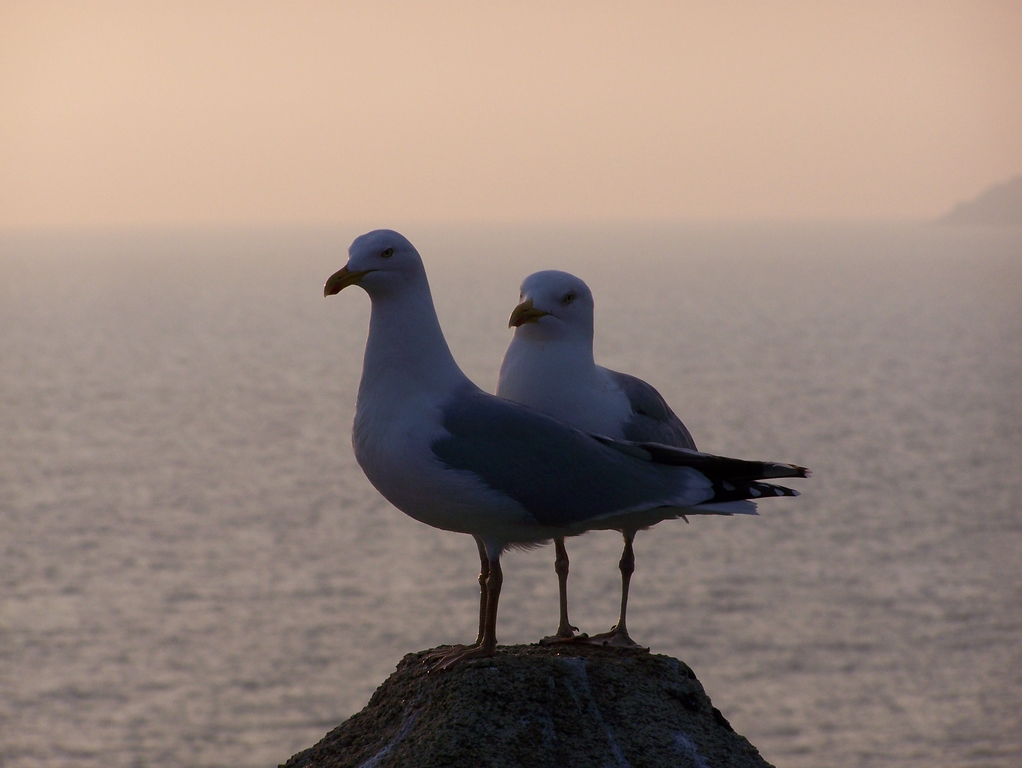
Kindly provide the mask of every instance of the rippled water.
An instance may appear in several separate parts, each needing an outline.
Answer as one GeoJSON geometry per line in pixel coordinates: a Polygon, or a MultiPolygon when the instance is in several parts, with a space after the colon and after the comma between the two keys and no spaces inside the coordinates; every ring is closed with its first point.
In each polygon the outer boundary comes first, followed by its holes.
{"type": "MultiPolygon", "coordinates": [[[[638,536],[629,623],[633,636],[692,665],[725,716],[777,766],[1017,766],[1022,754],[1022,234],[1003,231],[903,226],[714,226],[633,230],[558,228],[405,229],[423,253],[448,340],[470,377],[492,390],[520,278],[538,268],[574,270],[589,282],[597,297],[597,359],[657,384],[705,450],[805,464],[815,470],[800,499],[762,503],[760,518],[671,521],[638,536]]],[[[0,766],[272,766],[311,743],[360,707],[405,652],[475,636],[477,557],[471,538],[424,528],[382,502],[354,464],[348,438],[368,316],[368,298],[356,289],[324,301],[320,285],[343,261],[354,231],[2,236],[0,254],[0,766]]],[[[557,611],[551,548],[506,554],[499,634],[503,642],[531,642],[555,628],[557,611]]],[[[616,617],[620,539],[612,532],[571,540],[573,620],[587,631],[605,630],[616,617]]]]}

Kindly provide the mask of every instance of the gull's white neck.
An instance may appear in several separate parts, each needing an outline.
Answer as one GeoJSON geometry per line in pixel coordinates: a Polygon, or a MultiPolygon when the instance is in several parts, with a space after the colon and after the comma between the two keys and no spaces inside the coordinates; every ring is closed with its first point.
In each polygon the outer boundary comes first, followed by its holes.
{"type": "Polygon", "coordinates": [[[528,332],[533,329],[520,329],[513,338],[505,354],[498,380],[498,395],[565,420],[576,413],[580,405],[578,401],[580,394],[590,392],[602,392],[607,388],[606,372],[595,364],[591,340],[574,336],[558,338],[530,338],[528,332]]]}
{"type": "Polygon", "coordinates": [[[428,394],[440,397],[468,379],[455,362],[442,332],[428,287],[423,276],[423,284],[402,286],[402,291],[373,293],[370,323],[358,399],[360,406],[367,397],[376,399],[428,394]]]}

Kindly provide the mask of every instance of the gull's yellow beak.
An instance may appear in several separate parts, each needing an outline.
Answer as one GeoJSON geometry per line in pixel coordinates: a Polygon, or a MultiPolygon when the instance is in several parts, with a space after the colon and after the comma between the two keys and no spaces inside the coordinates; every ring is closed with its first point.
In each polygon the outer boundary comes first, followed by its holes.
{"type": "Polygon", "coordinates": [[[515,307],[511,314],[508,326],[510,328],[514,327],[516,328],[524,324],[537,322],[540,318],[551,313],[534,308],[532,299],[528,299],[515,307]]]}
{"type": "Polygon", "coordinates": [[[329,277],[324,286],[324,297],[336,294],[346,287],[357,284],[370,270],[361,271],[353,270],[349,270],[348,271],[347,265],[329,277]]]}

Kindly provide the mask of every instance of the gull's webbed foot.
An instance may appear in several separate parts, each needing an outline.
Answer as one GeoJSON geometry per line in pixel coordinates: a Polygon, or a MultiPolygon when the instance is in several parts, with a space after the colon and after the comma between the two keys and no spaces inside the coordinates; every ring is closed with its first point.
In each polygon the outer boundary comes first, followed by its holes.
{"type": "Polygon", "coordinates": [[[578,633],[577,627],[569,626],[559,627],[557,631],[554,635],[544,637],[539,641],[539,645],[550,645],[575,643],[588,641],[589,637],[586,633],[578,633]]]}
{"type": "Polygon", "coordinates": [[[649,651],[649,648],[636,643],[628,634],[626,629],[615,627],[608,632],[595,635],[587,638],[584,642],[605,647],[609,647],[630,648],[649,651]]]}
{"type": "Polygon", "coordinates": [[[428,671],[433,672],[450,669],[464,661],[481,658],[488,658],[494,656],[496,645],[484,643],[479,645],[467,646],[456,646],[448,652],[440,656],[435,664],[428,671]]]}
{"type": "Polygon", "coordinates": [[[426,666],[430,666],[447,657],[455,653],[476,647],[477,644],[468,645],[460,644],[454,644],[452,645],[443,645],[428,651],[424,655],[421,663],[426,666]]]}

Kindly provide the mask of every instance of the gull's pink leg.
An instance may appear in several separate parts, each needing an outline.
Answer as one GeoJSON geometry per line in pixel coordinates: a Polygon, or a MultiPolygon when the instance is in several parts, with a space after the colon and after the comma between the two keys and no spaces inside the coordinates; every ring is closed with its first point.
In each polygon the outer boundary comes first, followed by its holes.
{"type": "Polygon", "coordinates": [[[487,582],[490,574],[490,567],[484,543],[480,537],[474,537],[477,544],[480,560],[480,572],[478,577],[478,581],[480,588],[480,598],[479,621],[477,636],[474,646],[479,646],[483,639],[486,620],[488,596],[487,582]]]}
{"type": "Polygon", "coordinates": [[[445,658],[454,652],[477,647],[482,643],[486,618],[487,600],[487,582],[490,571],[489,561],[483,541],[480,537],[474,535],[480,558],[480,572],[478,578],[480,589],[480,602],[478,631],[476,640],[472,645],[456,644],[452,646],[442,646],[442,650],[438,649],[428,652],[424,658],[424,662],[428,664],[445,658]]]}
{"type": "Polygon", "coordinates": [[[555,571],[558,577],[559,589],[559,599],[560,615],[558,628],[555,634],[541,639],[540,644],[544,645],[571,642],[587,638],[586,634],[576,635],[577,628],[571,625],[568,617],[567,594],[567,580],[569,569],[569,561],[564,542],[564,537],[554,539],[556,552],[555,563],[555,571]]]}
{"type": "Polygon", "coordinates": [[[488,563],[488,575],[486,581],[486,606],[481,637],[476,645],[467,647],[456,647],[445,655],[433,669],[438,670],[448,669],[459,663],[468,659],[489,657],[494,654],[497,646],[496,635],[496,626],[497,610],[502,583],[502,571],[499,561],[500,549],[495,547],[487,547],[488,563]]]}
{"type": "Polygon", "coordinates": [[[619,565],[622,576],[622,591],[620,613],[618,622],[609,632],[599,634],[589,638],[587,642],[606,646],[639,648],[643,647],[633,641],[628,634],[626,626],[626,613],[630,580],[634,570],[634,555],[632,543],[636,532],[632,530],[623,530],[624,544],[624,549],[619,565]]]}

